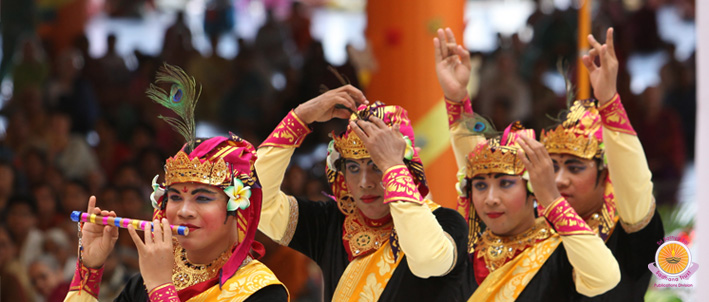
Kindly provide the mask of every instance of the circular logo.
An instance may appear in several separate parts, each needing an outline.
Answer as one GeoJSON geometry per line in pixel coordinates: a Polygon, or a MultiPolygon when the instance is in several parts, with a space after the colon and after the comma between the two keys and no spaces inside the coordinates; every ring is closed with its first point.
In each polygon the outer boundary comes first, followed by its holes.
{"type": "Polygon", "coordinates": [[[669,241],[661,245],[656,252],[655,262],[660,270],[668,276],[678,276],[685,272],[688,269],[692,259],[688,248],[683,243],[676,241],[669,241]]]}

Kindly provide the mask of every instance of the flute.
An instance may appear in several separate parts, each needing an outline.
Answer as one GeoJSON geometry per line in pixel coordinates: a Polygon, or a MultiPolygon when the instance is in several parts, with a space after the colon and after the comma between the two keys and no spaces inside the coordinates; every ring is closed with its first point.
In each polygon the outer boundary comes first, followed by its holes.
{"type": "MultiPolygon", "coordinates": [[[[123,228],[128,228],[129,225],[133,225],[136,230],[143,230],[146,224],[150,224],[152,229],[153,222],[148,221],[117,217],[104,216],[78,211],[73,211],[70,216],[72,221],[79,222],[87,222],[102,225],[112,225],[123,228]]],[[[173,234],[178,235],[187,236],[189,233],[189,228],[185,226],[170,225],[173,234]]]]}

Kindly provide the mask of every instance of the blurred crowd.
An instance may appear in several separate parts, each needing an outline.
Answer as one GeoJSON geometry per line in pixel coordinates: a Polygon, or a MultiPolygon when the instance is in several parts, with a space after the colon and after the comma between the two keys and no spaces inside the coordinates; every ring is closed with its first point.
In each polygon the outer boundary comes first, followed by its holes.
{"type": "MultiPolygon", "coordinates": [[[[19,34],[6,27],[7,9],[3,0],[3,50],[15,38],[10,55],[3,52],[2,76],[13,81],[11,98],[4,100],[0,115],[8,121],[0,145],[0,301],[62,301],[75,268],[78,242],[77,225],[68,218],[71,211],[85,211],[90,195],[97,195],[97,207],[116,211],[117,216],[149,220],[152,212],[149,201],[151,179],[163,172],[164,160],[181,147],[180,137],[156,116],[171,114],[145,97],[145,90],[154,80],[155,70],[165,62],[184,67],[203,87],[195,119],[238,134],[257,146],[290,109],[328,89],[342,84],[328,69],[321,43],[310,36],[309,6],[293,1],[289,14],[282,16],[269,15],[253,40],[237,39],[238,55],[230,60],[216,55],[217,43],[233,24],[226,5],[205,13],[204,30],[211,40],[212,51],[204,56],[192,46],[192,34],[181,12],[165,33],[162,52],[155,56],[134,52],[137,68],[129,69],[124,58],[116,53],[117,36],[107,35],[108,51],[101,57],[89,56],[89,40],[80,30],[64,45],[46,37],[39,27],[19,34]]],[[[593,22],[593,35],[603,37],[602,30],[612,25],[616,30],[616,51],[621,63],[636,54],[667,53],[669,58],[660,71],[661,81],[636,95],[631,92],[629,70],[621,64],[617,86],[632,123],[643,144],[653,176],[658,204],[677,204],[677,191],[686,162],[693,159],[695,108],[695,56],[681,62],[674,57],[674,46],[660,40],[656,15],[660,6],[676,6],[684,18],[694,20],[693,0],[647,1],[640,9],[628,11],[621,1],[600,1],[593,22]]],[[[577,12],[572,9],[544,12],[539,5],[527,21],[535,35],[526,42],[517,35],[499,37],[499,48],[492,53],[473,53],[480,63],[473,108],[501,127],[516,119],[537,130],[553,125],[556,114],[565,107],[566,96],[553,91],[544,80],[546,72],[555,71],[558,59],[575,62],[577,12]]],[[[344,129],[344,123],[336,121],[317,129],[299,150],[284,180],[284,192],[314,200],[327,201],[323,150],[331,130],[344,129]]],[[[260,235],[268,251],[264,261],[287,284],[294,301],[320,301],[320,272],[305,256],[281,247],[260,235]]],[[[100,300],[110,300],[121,291],[126,279],[138,271],[138,255],[127,232],[121,232],[117,248],[106,263],[100,300]]],[[[349,61],[335,69],[366,93],[367,73],[375,64],[366,53],[348,46],[349,61]]],[[[567,73],[573,78],[573,63],[567,73]]]]}

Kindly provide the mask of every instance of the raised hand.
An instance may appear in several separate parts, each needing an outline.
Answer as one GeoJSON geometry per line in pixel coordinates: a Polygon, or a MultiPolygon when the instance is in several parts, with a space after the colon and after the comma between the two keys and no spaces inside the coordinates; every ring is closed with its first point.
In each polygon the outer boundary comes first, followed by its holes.
{"type": "Polygon", "coordinates": [[[594,94],[601,106],[611,100],[616,93],[616,86],[619,63],[615,53],[613,38],[613,27],[607,29],[605,44],[601,45],[591,34],[587,37],[592,48],[588,54],[582,57],[582,61],[588,71],[591,84],[594,90],[594,94]],[[600,57],[600,66],[596,65],[595,61],[596,57],[600,57]]]}
{"type": "Polygon", "coordinates": [[[437,32],[438,36],[433,39],[435,54],[437,76],[445,97],[450,100],[456,102],[461,102],[467,95],[467,86],[469,81],[471,70],[470,53],[457,43],[450,27],[444,30],[439,28],[437,32]]]}
{"type": "Polygon", "coordinates": [[[322,122],[327,121],[333,118],[340,118],[344,119],[349,118],[352,112],[356,112],[359,104],[367,104],[368,102],[362,92],[353,86],[346,85],[335,89],[330,90],[298,106],[295,110],[295,114],[304,122],[308,124],[312,123],[316,121],[322,122]]]}
{"type": "MultiPolygon", "coordinates": [[[[81,232],[81,237],[83,249],[82,254],[83,265],[90,268],[98,268],[102,266],[113,249],[118,238],[118,229],[116,226],[100,225],[92,223],[84,223],[81,232]]],[[[95,206],[96,202],[95,196],[90,196],[88,206],[87,213],[105,216],[116,217],[115,212],[102,210],[95,206]]]]}
{"type": "Polygon", "coordinates": [[[360,138],[370,154],[372,160],[381,171],[385,171],[391,167],[396,165],[403,164],[404,153],[406,149],[406,144],[400,131],[398,126],[390,128],[380,119],[374,116],[370,116],[369,121],[359,120],[350,121],[350,126],[358,137],[360,138]]]}
{"type": "Polygon", "coordinates": [[[518,152],[518,156],[524,164],[529,174],[529,181],[531,185],[538,203],[545,207],[549,206],[549,204],[561,196],[556,185],[553,163],[544,145],[532,138],[522,135],[517,142],[521,147],[523,152],[518,152]]]}
{"type": "Polygon", "coordinates": [[[172,240],[172,233],[167,219],[163,218],[162,221],[154,220],[153,223],[154,227],[151,232],[151,224],[146,224],[144,228],[144,243],[141,239],[133,227],[129,226],[128,231],[136,246],[139,254],[139,263],[140,271],[147,289],[149,291],[158,286],[172,281],[172,270],[174,262],[172,240]]]}

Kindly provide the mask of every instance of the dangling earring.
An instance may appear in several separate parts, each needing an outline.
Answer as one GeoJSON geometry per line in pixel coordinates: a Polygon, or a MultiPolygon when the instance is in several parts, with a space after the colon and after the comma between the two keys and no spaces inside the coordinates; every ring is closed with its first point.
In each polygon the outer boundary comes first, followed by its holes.
{"type": "Polygon", "coordinates": [[[480,234],[481,230],[479,218],[476,213],[474,206],[471,204],[470,208],[469,217],[470,224],[468,238],[468,251],[471,255],[474,251],[474,249],[480,239],[480,234]]]}

